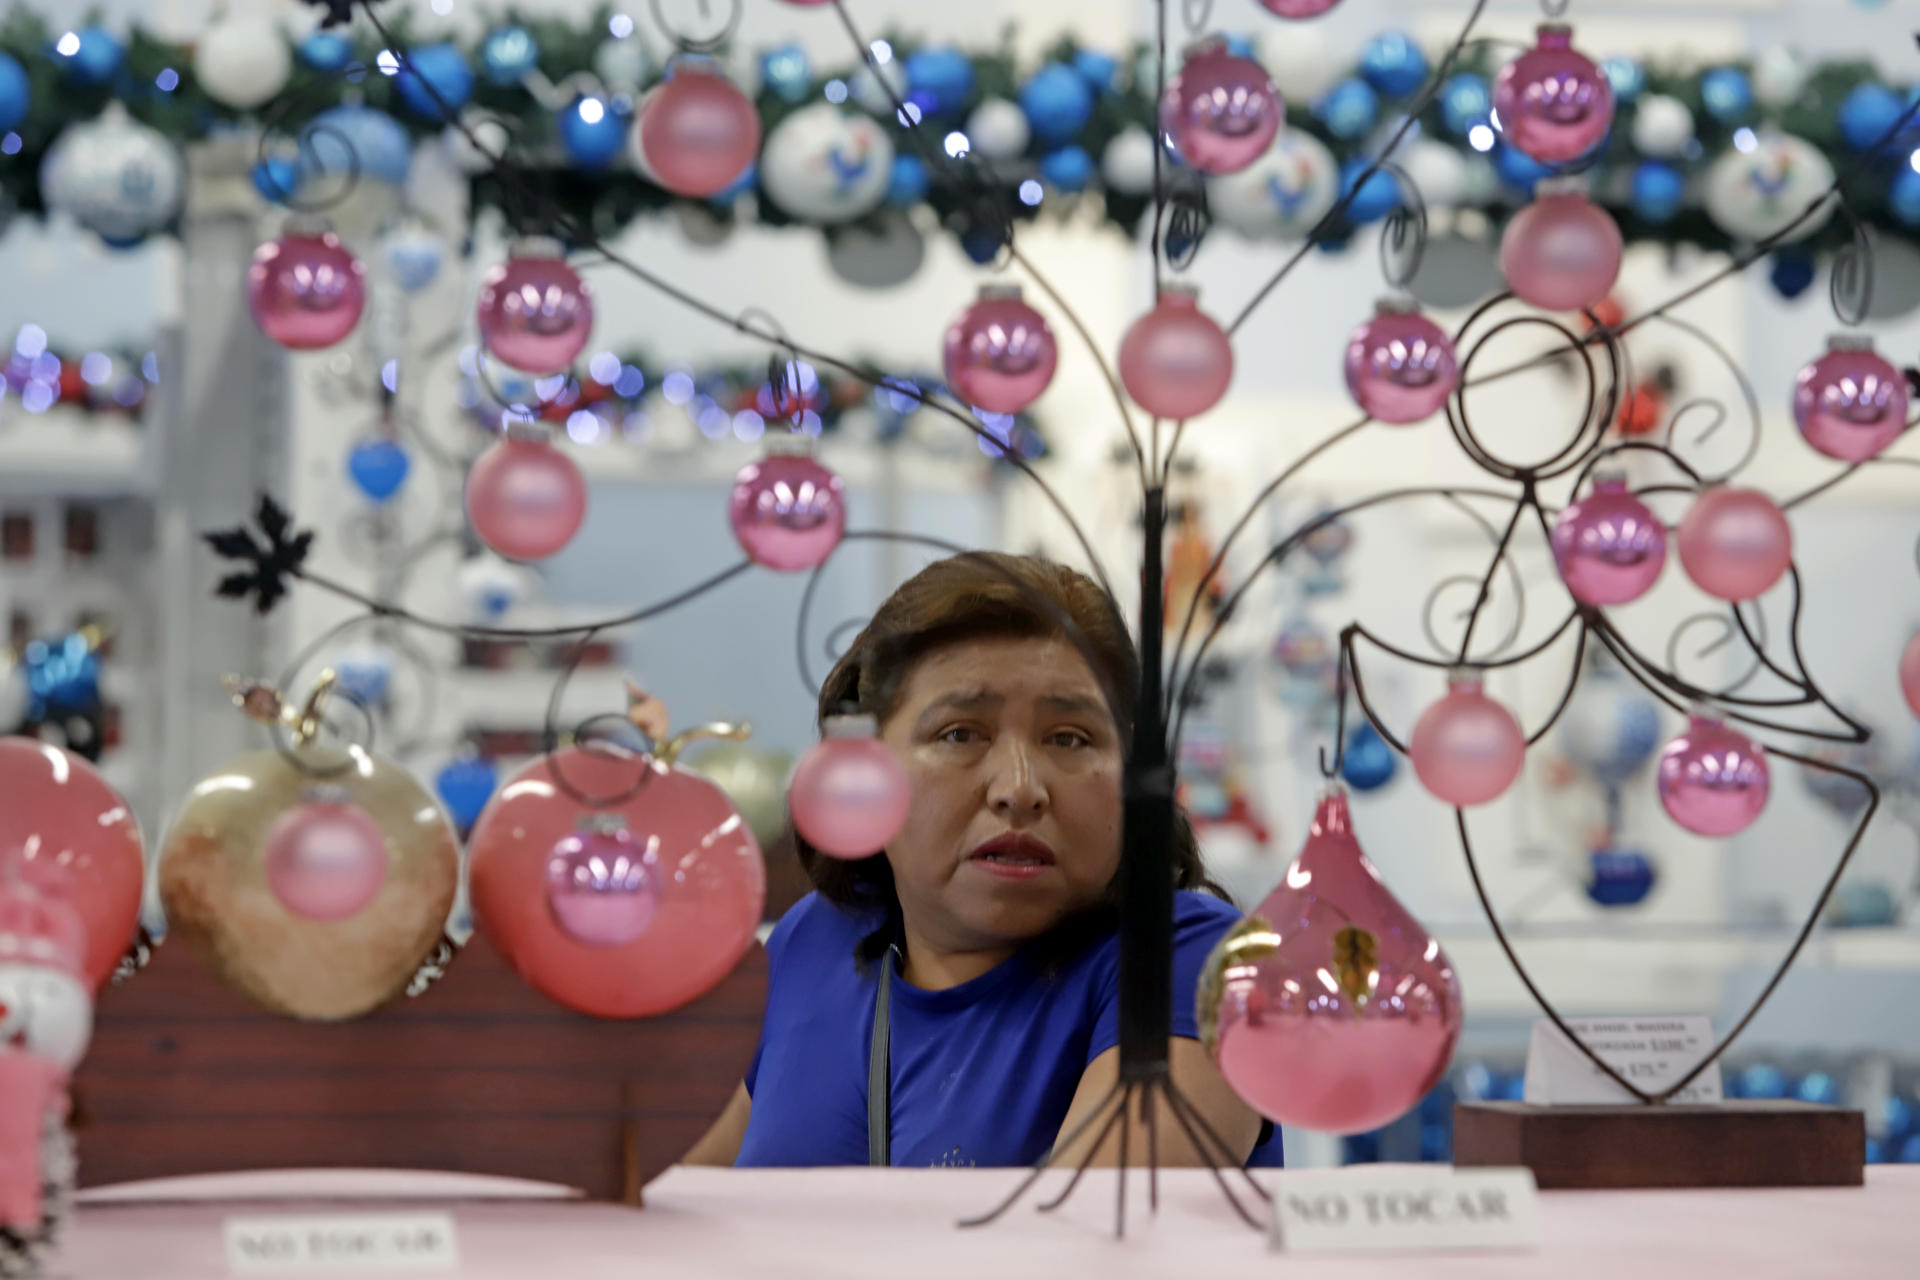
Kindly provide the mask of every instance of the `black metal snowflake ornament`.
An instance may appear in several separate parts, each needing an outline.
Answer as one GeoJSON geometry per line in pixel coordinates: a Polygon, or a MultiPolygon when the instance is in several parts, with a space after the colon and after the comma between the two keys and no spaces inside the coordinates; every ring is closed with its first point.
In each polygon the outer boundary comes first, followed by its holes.
{"type": "Polygon", "coordinates": [[[321,9],[323,14],[319,27],[324,29],[350,22],[354,3],[359,2],[371,5],[377,0],[304,0],[308,5],[321,9]]]}
{"type": "Polygon", "coordinates": [[[208,533],[202,536],[222,559],[246,561],[253,567],[224,577],[216,588],[219,597],[239,599],[254,597],[256,612],[265,616],[287,592],[286,578],[298,576],[313,539],[312,530],[293,531],[290,515],[267,495],[261,495],[256,521],[265,539],[264,546],[246,526],[208,533]]]}

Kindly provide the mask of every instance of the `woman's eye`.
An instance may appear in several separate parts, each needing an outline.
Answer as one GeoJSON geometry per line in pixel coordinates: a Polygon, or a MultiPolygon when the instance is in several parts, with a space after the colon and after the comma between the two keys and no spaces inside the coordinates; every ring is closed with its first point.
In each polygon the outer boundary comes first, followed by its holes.
{"type": "Polygon", "coordinates": [[[943,731],[939,736],[939,741],[956,744],[966,744],[977,740],[978,735],[972,728],[961,726],[956,726],[943,731]]]}
{"type": "Polygon", "coordinates": [[[1050,740],[1054,745],[1074,749],[1083,748],[1092,745],[1090,738],[1082,732],[1069,730],[1057,732],[1051,736],[1050,740]]]}

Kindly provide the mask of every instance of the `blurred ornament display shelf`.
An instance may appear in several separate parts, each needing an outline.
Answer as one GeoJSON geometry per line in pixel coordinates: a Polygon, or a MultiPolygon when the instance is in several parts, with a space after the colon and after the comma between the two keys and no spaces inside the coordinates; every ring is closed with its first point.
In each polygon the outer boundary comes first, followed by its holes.
{"type": "Polygon", "coordinates": [[[39,495],[51,492],[75,498],[148,494],[157,488],[154,454],[157,433],[152,422],[145,426],[118,420],[107,420],[57,406],[40,415],[28,415],[12,405],[0,419],[0,495],[39,495]]]}

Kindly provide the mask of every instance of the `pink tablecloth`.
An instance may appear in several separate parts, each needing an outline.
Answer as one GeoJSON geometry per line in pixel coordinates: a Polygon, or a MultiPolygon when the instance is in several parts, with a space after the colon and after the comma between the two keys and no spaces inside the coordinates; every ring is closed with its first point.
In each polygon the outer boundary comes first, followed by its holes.
{"type": "MultiPolygon", "coordinates": [[[[1147,1216],[1143,1185],[1124,1244],[1113,1240],[1113,1174],[1090,1173],[1064,1211],[1044,1216],[1023,1205],[989,1229],[958,1230],[954,1220],[992,1204],[1013,1186],[1010,1172],[969,1170],[752,1172],[676,1169],[651,1186],[646,1210],[548,1200],[463,1199],[450,1203],[458,1226],[463,1280],[628,1280],[636,1276],[747,1278],[754,1280],[946,1280],[1125,1280],[1129,1277],[1285,1276],[1290,1280],[1402,1280],[1426,1276],[1484,1280],[1645,1280],[1707,1277],[1872,1280],[1920,1277],[1920,1168],[1874,1167],[1864,1190],[1553,1193],[1544,1197],[1545,1248],[1528,1255],[1283,1260],[1264,1254],[1264,1241],[1232,1216],[1203,1172],[1163,1173],[1159,1216],[1147,1216]]],[[[74,1280],[214,1280],[227,1274],[220,1223],[226,1214],[353,1211],[339,1201],[234,1201],[90,1202],[78,1216],[66,1263],[74,1280]]],[[[421,1184],[422,1196],[401,1205],[402,1185],[389,1181],[360,1211],[446,1205],[450,1183],[421,1184]]]]}

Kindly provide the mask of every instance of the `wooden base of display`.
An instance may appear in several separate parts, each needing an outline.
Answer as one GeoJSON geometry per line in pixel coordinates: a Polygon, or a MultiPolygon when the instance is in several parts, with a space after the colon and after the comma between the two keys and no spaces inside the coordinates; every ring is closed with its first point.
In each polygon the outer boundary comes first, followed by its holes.
{"type": "Polygon", "coordinates": [[[1542,1189],[1859,1186],[1864,1182],[1865,1124],[1862,1112],[1789,1101],[1731,1101],[1716,1105],[1539,1106],[1521,1103],[1470,1103],[1455,1106],[1453,1153],[1455,1166],[1528,1167],[1542,1189]]]}

